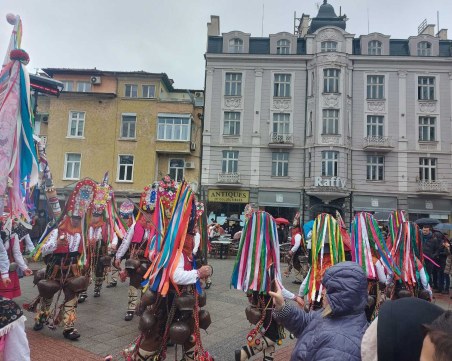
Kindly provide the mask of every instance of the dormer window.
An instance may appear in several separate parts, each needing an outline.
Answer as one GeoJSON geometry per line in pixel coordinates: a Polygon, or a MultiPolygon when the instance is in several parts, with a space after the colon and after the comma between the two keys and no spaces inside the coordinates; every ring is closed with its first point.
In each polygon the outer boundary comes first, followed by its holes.
{"type": "Polygon", "coordinates": [[[277,54],[282,55],[286,55],[290,53],[290,41],[286,39],[282,39],[277,42],[277,54]]]}
{"type": "Polygon", "coordinates": [[[418,43],[417,48],[417,55],[420,56],[431,56],[432,54],[432,46],[430,42],[424,41],[422,41],[418,43]]]}
{"type": "Polygon", "coordinates": [[[382,55],[382,44],[380,41],[376,40],[373,40],[368,43],[368,55],[382,55]]]}
{"type": "Polygon", "coordinates": [[[337,51],[337,42],[331,41],[325,41],[321,43],[321,52],[333,52],[337,51]]]}
{"type": "Polygon", "coordinates": [[[234,38],[234,39],[229,40],[229,53],[243,53],[243,48],[244,50],[243,44],[243,40],[238,38],[234,38]]]}

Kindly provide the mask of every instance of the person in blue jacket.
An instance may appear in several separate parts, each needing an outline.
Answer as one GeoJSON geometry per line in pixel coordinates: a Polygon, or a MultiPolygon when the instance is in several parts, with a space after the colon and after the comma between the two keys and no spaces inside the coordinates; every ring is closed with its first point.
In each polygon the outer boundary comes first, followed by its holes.
{"type": "Polygon", "coordinates": [[[321,291],[323,308],[317,311],[306,312],[301,308],[285,303],[279,288],[270,294],[273,298],[275,319],[297,338],[296,343],[290,361],[361,361],[360,351],[362,338],[368,326],[365,311],[368,296],[366,275],[357,263],[347,261],[339,263],[329,268],[324,274],[321,291]]]}

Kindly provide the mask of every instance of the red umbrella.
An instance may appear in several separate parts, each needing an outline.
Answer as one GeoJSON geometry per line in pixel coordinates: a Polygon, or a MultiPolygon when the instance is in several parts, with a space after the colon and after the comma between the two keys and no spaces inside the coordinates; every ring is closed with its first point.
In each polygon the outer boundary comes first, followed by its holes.
{"type": "Polygon", "coordinates": [[[284,218],[276,218],[275,221],[277,224],[283,224],[287,225],[290,224],[289,220],[288,220],[284,218]]]}

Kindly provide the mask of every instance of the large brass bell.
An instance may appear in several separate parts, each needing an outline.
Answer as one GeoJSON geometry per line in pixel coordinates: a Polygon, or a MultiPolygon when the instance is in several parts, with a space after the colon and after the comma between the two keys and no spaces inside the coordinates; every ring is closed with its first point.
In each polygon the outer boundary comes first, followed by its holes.
{"type": "Polygon", "coordinates": [[[38,282],[37,285],[39,293],[40,296],[44,298],[49,299],[53,297],[55,293],[59,291],[60,287],[60,283],[58,281],[52,280],[47,280],[43,279],[38,282]]]}
{"type": "Polygon", "coordinates": [[[79,276],[71,279],[67,282],[67,286],[71,291],[75,293],[79,293],[87,290],[87,289],[89,285],[89,278],[86,276],[79,276]]]}
{"type": "Polygon", "coordinates": [[[210,314],[207,310],[200,310],[198,314],[199,316],[199,327],[204,330],[207,330],[211,323],[211,319],[210,314]]]}
{"type": "Polygon", "coordinates": [[[34,285],[37,285],[39,281],[45,279],[46,273],[46,268],[43,268],[34,273],[34,277],[33,281],[34,285]]]}
{"type": "Polygon", "coordinates": [[[125,269],[134,270],[138,269],[139,266],[140,268],[140,261],[136,259],[127,259],[125,263],[125,269]]]}
{"type": "Polygon", "coordinates": [[[157,325],[157,319],[152,312],[146,310],[140,318],[139,325],[139,330],[142,332],[149,332],[154,331],[157,325]]]}
{"type": "Polygon", "coordinates": [[[198,301],[199,307],[204,307],[206,304],[206,293],[203,289],[201,293],[201,294],[198,295],[198,301]]]}
{"type": "Polygon", "coordinates": [[[194,295],[187,294],[183,294],[175,299],[176,306],[179,311],[192,311],[195,305],[195,299],[194,295]]]}
{"type": "Polygon", "coordinates": [[[157,298],[157,294],[152,291],[148,289],[143,295],[141,298],[141,307],[146,308],[146,307],[151,305],[154,304],[157,298]]]}
{"type": "Polygon", "coordinates": [[[172,342],[173,342],[177,344],[182,344],[186,343],[189,339],[191,334],[190,329],[187,323],[180,321],[173,323],[170,327],[169,332],[169,336],[172,342]]]}
{"type": "Polygon", "coordinates": [[[256,325],[260,320],[262,316],[261,313],[261,311],[255,307],[248,305],[245,310],[246,317],[248,321],[252,324],[256,325]]]}

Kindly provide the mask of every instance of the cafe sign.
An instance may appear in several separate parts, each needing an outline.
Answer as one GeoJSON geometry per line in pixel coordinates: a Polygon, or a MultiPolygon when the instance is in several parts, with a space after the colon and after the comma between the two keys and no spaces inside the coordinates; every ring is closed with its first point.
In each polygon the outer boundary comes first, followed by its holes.
{"type": "Polygon", "coordinates": [[[208,189],[208,201],[211,202],[234,203],[249,203],[249,191],[245,190],[234,190],[212,189],[208,189]]]}
{"type": "Polygon", "coordinates": [[[335,177],[335,176],[329,178],[325,178],[318,176],[316,176],[314,182],[314,186],[317,187],[335,187],[345,189],[346,185],[346,180],[339,177],[335,177]]]}

